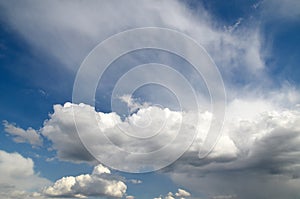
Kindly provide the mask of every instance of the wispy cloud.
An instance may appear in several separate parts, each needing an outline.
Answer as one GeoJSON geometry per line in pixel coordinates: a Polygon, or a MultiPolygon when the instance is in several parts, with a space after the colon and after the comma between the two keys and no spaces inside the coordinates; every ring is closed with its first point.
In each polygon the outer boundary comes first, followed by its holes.
{"type": "Polygon", "coordinates": [[[31,128],[26,129],[28,130],[21,129],[23,128],[18,127],[14,124],[8,123],[8,121],[3,121],[4,128],[5,132],[12,136],[14,141],[18,143],[28,143],[32,145],[33,146],[42,146],[43,142],[43,140],[40,134],[35,130],[31,128]]]}

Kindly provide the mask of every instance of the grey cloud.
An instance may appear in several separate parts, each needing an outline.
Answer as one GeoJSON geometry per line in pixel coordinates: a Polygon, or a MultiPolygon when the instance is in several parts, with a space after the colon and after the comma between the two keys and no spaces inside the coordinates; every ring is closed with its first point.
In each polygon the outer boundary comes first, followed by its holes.
{"type": "Polygon", "coordinates": [[[23,128],[18,127],[14,124],[8,123],[7,121],[3,121],[4,128],[5,132],[13,136],[13,140],[18,143],[28,143],[32,145],[33,146],[41,146],[43,142],[43,140],[39,133],[35,130],[31,128],[26,129],[28,130],[21,129],[23,128]]]}
{"type": "MultiPolygon", "coordinates": [[[[234,158],[226,158],[226,155],[221,153],[214,153],[218,156],[213,155],[214,151],[205,159],[201,160],[195,158],[195,152],[189,151],[169,168],[165,169],[176,182],[183,184],[183,185],[201,193],[210,193],[214,196],[221,195],[233,195],[240,199],[257,198],[262,199],[267,197],[278,198],[288,198],[295,197],[300,191],[295,187],[299,186],[300,160],[299,156],[300,152],[300,112],[297,110],[280,110],[273,107],[273,111],[262,112],[259,116],[248,119],[244,119],[232,121],[232,125],[225,126],[224,134],[232,140],[237,150],[234,158]],[[263,192],[256,190],[263,189],[263,192]]],[[[215,149],[224,142],[227,140],[220,139],[215,149]]],[[[224,147],[223,151],[227,150],[231,147],[224,147]]]]}
{"type": "MultiPolygon", "coordinates": [[[[209,114],[203,114],[202,128],[198,128],[202,133],[180,159],[161,171],[167,173],[176,182],[194,192],[199,192],[210,197],[225,195],[235,195],[240,199],[257,198],[262,199],[266,197],[267,191],[273,198],[292,197],[300,193],[296,187],[300,184],[300,161],[299,157],[300,151],[300,112],[297,108],[293,110],[281,107],[271,103],[267,100],[258,100],[240,99],[227,105],[229,112],[223,128],[223,133],[213,151],[205,159],[199,159],[197,155],[202,140],[205,136],[205,120],[209,124],[210,119],[209,114]],[[261,188],[265,188],[266,192],[257,192],[261,188]],[[272,186],[276,187],[276,191],[272,190],[272,186]],[[235,113],[243,112],[244,114],[235,113]]],[[[80,110],[82,120],[76,126],[81,128],[92,141],[95,128],[113,136],[109,137],[118,144],[131,143],[123,145],[132,149],[150,150],[158,144],[140,145],[134,142],[128,142],[115,125],[120,121],[115,113],[105,114],[98,112],[101,116],[99,126],[95,127],[89,123],[90,119],[96,113],[94,109],[87,105],[77,105],[68,103],[63,106],[55,105],[53,113],[40,130],[42,134],[53,142],[53,148],[58,151],[59,158],[63,159],[70,156],[69,147],[73,149],[72,154],[79,153],[84,147],[79,140],[74,139],[76,131],[72,117],[71,107],[80,110]]],[[[134,160],[126,159],[120,153],[120,157],[115,160],[120,164],[131,166],[136,166],[134,160]]],[[[103,152],[111,150],[110,146],[100,145],[99,150],[103,152]]],[[[77,161],[91,161],[91,159],[78,157],[77,161]]],[[[90,156],[83,151],[83,156],[90,156]]],[[[159,141],[164,143],[169,139],[159,141]]],[[[189,125],[195,124],[192,121],[189,125]]],[[[176,147],[180,147],[180,142],[176,147]]]]}
{"type": "MultiPolygon", "coordinates": [[[[143,164],[141,165],[133,153],[129,153],[125,155],[115,150],[116,146],[121,147],[125,150],[130,152],[141,152],[146,154],[151,151],[159,149],[169,143],[175,138],[176,132],[180,130],[189,133],[184,136],[192,136],[196,128],[194,120],[195,113],[185,113],[190,120],[185,121],[181,124],[182,113],[150,106],[146,108],[142,108],[136,113],[128,117],[123,122],[116,113],[108,113],[96,112],[92,106],[81,104],[79,105],[67,103],[63,106],[59,105],[54,105],[54,113],[50,115],[50,118],[44,122],[44,126],[40,130],[41,134],[53,143],[53,147],[57,152],[58,157],[62,160],[71,161],[91,162],[95,160],[86,149],[85,146],[92,150],[94,157],[101,157],[100,161],[111,161],[109,166],[118,166],[118,169],[130,169],[137,171],[146,165],[153,165],[154,169],[159,164],[160,158],[157,162],[150,158],[143,158],[143,164]],[[154,136],[146,140],[134,139],[125,133],[134,133],[138,132],[142,135],[151,134],[156,131],[161,132],[158,136],[154,136]],[[139,128],[135,124],[148,117],[151,114],[152,122],[150,126],[146,128],[139,128]],[[73,113],[77,114],[79,118],[74,123],[73,113]],[[107,137],[113,143],[106,142],[107,137]],[[84,147],[80,139],[84,140],[84,147]],[[92,122],[96,119],[96,123],[92,122]]],[[[204,113],[198,113],[201,117],[202,125],[199,130],[203,133],[202,138],[205,134],[210,120],[210,114],[204,113]]],[[[173,153],[184,150],[183,146],[188,145],[181,140],[173,141],[171,149],[173,153]]],[[[170,155],[166,156],[162,154],[161,158],[168,163],[170,155]]]]}

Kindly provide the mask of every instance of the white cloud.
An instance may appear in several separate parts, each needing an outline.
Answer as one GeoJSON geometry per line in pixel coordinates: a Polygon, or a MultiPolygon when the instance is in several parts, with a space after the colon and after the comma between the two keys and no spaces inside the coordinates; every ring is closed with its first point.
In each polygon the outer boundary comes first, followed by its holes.
{"type": "Polygon", "coordinates": [[[129,179],[131,180],[126,180],[129,182],[133,184],[141,184],[142,182],[142,180],[136,179],[129,179]]]}
{"type": "Polygon", "coordinates": [[[64,177],[56,181],[53,185],[48,187],[43,190],[43,194],[49,197],[85,198],[89,196],[99,196],[115,198],[121,198],[126,192],[127,187],[124,182],[116,179],[110,174],[110,170],[102,165],[97,165],[92,173],[93,174],[84,174],[77,176],[72,176],[64,177]]]}
{"type": "Polygon", "coordinates": [[[93,171],[92,174],[95,175],[100,175],[106,173],[107,174],[111,174],[110,170],[106,167],[101,164],[97,165],[96,168],[95,166],[93,171]]]}
{"type": "Polygon", "coordinates": [[[233,77],[232,70],[239,68],[243,68],[246,74],[239,70],[247,78],[253,78],[260,73],[265,66],[264,61],[260,56],[261,46],[261,41],[258,28],[246,26],[240,29],[236,25],[236,31],[231,33],[220,28],[216,27],[216,22],[212,20],[208,13],[201,6],[191,9],[186,5],[178,1],[140,1],[138,2],[129,0],[125,2],[113,1],[102,2],[94,1],[85,2],[79,1],[71,2],[66,2],[54,1],[16,4],[14,1],[1,2],[8,24],[20,33],[34,47],[42,50],[49,55],[52,55],[67,67],[73,70],[77,70],[81,62],[90,50],[97,44],[111,35],[130,28],[145,27],[149,26],[170,28],[178,30],[188,34],[205,47],[219,66],[224,69],[223,73],[228,75],[228,82],[233,77]],[[249,77],[248,72],[254,75],[249,77]],[[114,12],[117,7],[119,12],[114,12]]]}
{"type": "MultiPolygon", "coordinates": [[[[53,1],[29,3],[9,1],[0,1],[8,23],[36,48],[41,49],[46,53],[54,56],[67,67],[75,71],[83,59],[92,47],[112,34],[129,28],[147,26],[156,26],[174,28],[192,36],[207,49],[221,69],[227,82],[235,81],[235,76],[242,76],[245,81],[256,79],[253,84],[259,84],[267,79],[262,73],[265,65],[262,55],[262,43],[259,29],[251,27],[247,29],[238,24],[234,32],[220,30],[214,27],[213,22],[204,9],[196,15],[182,4],[175,1],[152,2],[142,1],[125,1],[89,2],[77,1],[76,3],[53,1]],[[115,12],[116,7],[120,8],[115,12]]],[[[262,93],[256,93],[248,99],[240,99],[244,94],[252,91],[246,87],[246,92],[234,87],[228,96],[237,98],[229,100],[228,115],[224,129],[224,133],[213,152],[204,160],[198,160],[197,153],[201,142],[204,137],[210,118],[202,114],[202,122],[203,128],[199,129],[201,136],[184,156],[167,170],[172,171],[171,175],[174,180],[186,184],[195,191],[211,192],[218,196],[228,196],[236,194],[241,198],[265,198],[263,193],[255,191],[264,187],[275,198],[295,198],[299,185],[299,110],[295,109],[295,105],[299,97],[299,92],[281,92],[275,91],[273,95],[262,99],[255,99],[262,93]],[[225,187],[232,193],[219,193],[225,187]],[[274,103],[274,99],[279,100],[281,104],[274,103]],[[233,182],[231,174],[236,178],[233,182]],[[285,107],[286,103],[292,107],[285,107]],[[234,92],[239,93],[233,97],[234,92]]],[[[70,161],[93,161],[94,159],[81,143],[76,131],[72,116],[71,106],[82,114],[77,126],[88,134],[84,135],[93,143],[95,128],[88,119],[95,114],[99,114],[101,131],[107,133],[114,142],[130,151],[150,151],[169,142],[173,132],[172,125],[165,129],[168,134],[157,142],[149,142],[145,145],[133,142],[120,135],[121,131],[116,124],[124,124],[128,129],[133,122],[142,122],[144,112],[129,118],[127,122],[122,123],[119,116],[114,113],[97,113],[87,105],[75,105],[65,104],[64,106],[54,105],[54,112],[41,128],[41,133],[53,142],[53,147],[57,152],[59,159],[70,161]]],[[[279,16],[298,16],[300,3],[291,0],[279,1],[275,0],[262,2],[261,7],[268,5],[273,13],[274,7],[279,9],[279,16]]],[[[36,131],[30,129],[26,131],[14,126],[9,127],[15,131],[16,141],[29,142],[34,139],[36,131]]],[[[156,109],[157,112],[144,107],[144,110],[158,115],[158,123],[164,121],[166,113],[171,114],[172,124],[176,126],[180,114],[174,111],[156,109]]],[[[115,161],[121,165],[134,166],[134,159],[120,155],[115,161]]],[[[100,152],[111,152],[110,146],[101,145],[96,149],[100,152]]],[[[196,128],[194,122],[189,122],[185,131],[196,128]]],[[[145,129],[141,134],[146,135],[154,129],[145,129]]],[[[181,145],[177,144],[174,151],[178,150],[181,145]]],[[[31,141],[32,145],[39,141],[31,141]]]]}
{"type": "Polygon", "coordinates": [[[163,199],[176,199],[172,196],[168,195],[163,199]]]}
{"type": "Polygon", "coordinates": [[[133,196],[126,196],[126,199],[135,199],[135,197],[133,196]]]}
{"type": "Polygon", "coordinates": [[[142,108],[146,108],[150,106],[150,104],[145,103],[141,104],[135,101],[135,99],[133,99],[131,95],[124,95],[120,97],[119,97],[122,102],[126,103],[128,108],[130,109],[130,113],[132,113],[142,108]]]}
{"type": "Polygon", "coordinates": [[[271,198],[286,198],[293,197],[299,193],[296,187],[299,185],[300,161],[299,157],[300,149],[300,110],[295,107],[293,109],[289,109],[270,103],[271,100],[262,100],[259,104],[255,99],[252,103],[249,99],[244,101],[240,98],[238,107],[235,101],[228,105],[228,117],[224,125],[223,134],[216,146],[210,155],[202,160],[196,158],[197,150],[190,150],[170,168],[169,173],[173,180],[195,192],[202,194],[208,194],[218,196],[234,196],[245,199],[252,198],[265,198],[265,193],[268,193],[271,198]],[[264,189],[264,193],[252,190],[257,190],[264,189]],[[235,115],[235,111],[244,113],[235,115]]]}
{"type": "Polygon", "coordinates": [[[187,197],[191,196],[191,194],[185,190],[181,189],[178,189],[177,193],[174,194],[178,197],[187,197]]]}
{"type": "Polygon", "coordinates": [[[37,199],[47,199],[44,196],[37,192],[32,193],[25,191],[16,190],[10,189],[12,190],[5,189],[5,191],[1,192],[0,191],[0,196],[1,198],[10,199],[34,199],[32,198],[37,199]]]}
{"type": "Polygon", "coordinates": [[[39,176],[34,170],[34,163],[31,158],[26,158],[22,156],[18,153],[8,153],[0,149],[0,194],[1,198],[6,198],[10,199],[15,198],[42,198],[42,196],[37,193],[41,187],[47,185],[51,182],[46,179],[39,176]]]}
{"type": "Polygon", "coordinates": [[[284,20],[291,19],[299,19],[300,11],[300,5],[299,1],[293,0],[281,0],[283,1],[275,0],[271,0],[269,1],[263,1],[261,4],[261,5],[263,9],[263,13],[265,17],[266,18],[270,20],[276,20],[281,19],[279,20],[286,19],[284,20]],[[274,9],[276,9],[276,12],[274,12],[274,9]]]}
{"type": "Polygon", "coordinates": [[[178,190],[174,195],[172,192],[168,192],[164,198],[161,194],[159,197],[153,198],[154,199],[175,199],[175,197],[177,198],[184,199],[184,197],[188,197],[192,195],[188,192],[182,189],[178,189],[178,190]]]}
{"type": "MultiPolygon", "coordinates": [[[[93,159],[81,143],[77,130],[84,133],[80,135],[85,144],[92,149],[95,155],[101,155],[104,160],[109,159],[113,164],[118,166],[118,169],[126,169],[130,168],[136,171],[147,165],[155,166],[160,163],[145,157],[143,165],[139,164],[138,160],[130,154],[125,155],[115,150],[116,146],[122,147],[125,150],[131,152],[140,152],[145,153],[157,150],[174,140],[176,135],[185,132],[185,140],[181,139],[173,142],[172,150],[174,154],[180,150],[184,151],[182,147],[188,144],[187,136],[193,136],[197,127],[195,120],[197,115],[193,112],[187,113],[178,112],[151,106],[147,108],[142,108],[136,113],[127,117],[123,122],[116,113],[109,113],[95,112],[94,108],[88,105],[81,104],[79,105],[67,103],[63,106],[59,105],[54,105],[54,113],[50,115],[50,119],[45,121],[44,125],[40,130],[43,135],[53,142],[53,147],[57,152],[59,158],[63,160],[80,161],[93,161],[93,159]],[[145,128],[134,125],[141,123],[138,121],[148,118],[149,114],[151,116],[150,125],[145,128]],[[142,140],[130,137],[128,133],[139,136],[155,135],[146,140],[142,140]],[[73,110],[80,117],[75,125],[73,117],[73,110]],[[106,137],[100,138],[103,135],[107,136],[113,144],[105,142],[106,137]],[[183,114],[187,119],[182,123],[183,114]],[[94,123],[95,118],[98,123],[94,123]]],[[[209,126],[210,116],[205,112],[199,115],[201,122],[200,136],[205,137],[205,133],[209,126]]],[[[171,154],[168,156],[162,156],[161,158],[168,162],[171,154]]]]}
{"type": "MultiPolygon", "coordinates": [[[[182,125],[190,128],[185,128],[185,132],[195,129],[200,130],[200,135],[182,157],[169,167],[163,170],[177,183],[189,188],[189,190],[203,194],[211,193],[210,196],[233,195],[239,198],[263,198],[263,192],[252,192],[245,187],[254,186],[254,190],[261,187],[271,191],[271,186],[278,187],[272,196],[276,198],[292,196],[298,193],[298,189],[300,172],[299,164],[300,142],[300,109],[291,105],[298,103],[297,91],[284,91],[284,93],[294,93],[284,95],[281,91],[277,93],[271,93],[269,98],[241,98],[231,101],[228,105],[228,111],[221,138],[212,152],[205,159],[199,159],[197,155],[203,139],[211,117],[209,113],[200,113],[201,122],[199,126],[192,120],[182,125]],[[225,186],[229,190],[222,192],[220,187],[225,186]],[[256,181],[267,181],[267,185],[256,181]],[[237,179],[232,181],[232,176],[237,179]]],[[[169,141],[173,133],[173,128],[178,122],[179,112],[158,108],[153,112],[158,111],[154,118],[164,120],[167,114],[170,122],[165,128],[165,135],[153,143],[142,144],[127,139],[117,125],[125,125],[126,129],[130,129],[130,121],[143,118],[145,111],[151,111],[152,106],[142,108],[140,113],[136,113],[139,117],[133,115],[122,122],[116,113],[107,113],[95,112],[94,108],[83,104],[79,105],[67,103],[63,106],[55,104],[53,113],[40,130],[42,134],[53,142],[53,147],[58,153],[58,157],[63,160],[71,160],[75,157],[77,161],[93,161],[87,158],[91,154],[82,151],[82,146],[78,137],[72,116],[73,110],[80,112],[80,119],[77,124],[77,128],[84,131],[93,144],[95,134],[99,129],[106,134],[116,144],[130,150],[137,150],[149,151],[158,146],[162,146],[169,141]],[[99,116],[98,125],[90,124],[91,118],[95,118],[99,116]],[[79,152],[82,156],[76,156],[79,152]]],[[[135,160],[119,154],[114,161],[122,166],[137,167],[142,165],[135,165],[135,160]]],[[[99,153],[112,150],[109,145],[104,145],[97,140],[99,153]]],[[[96,167],[93,173],[102,175],[110,173],[105,167],[96,167]]],[[[143,133],[149,133],[157,127],[149,126],[143,133]]],[[[184,139],[180,143],[176,143],[174,150],[179,149],[184,139]]],[[[149,162],[153,164],[153,160],[148,158],[149,162]]],[[[76,181],[75,177],[71,177],[71,179],[76,181]]],[[[194,114],[190,113],[193,119],[194,114]]],[[[165,197],[174,197],[171,195],[165,197]]]]}
{"type": "Polygon", "coordinates": [[[43,142],[42,138],[41,137],[35,129],[29,128],[26,130],[23,129],[16,126],[15,125],[15,124],[8,123],[7,121],[3,121],[3,124],[5,128],[4,131],[13,136],[13,140],[18,143],[29,143],[34,146],[41,146],[43,142]]]}

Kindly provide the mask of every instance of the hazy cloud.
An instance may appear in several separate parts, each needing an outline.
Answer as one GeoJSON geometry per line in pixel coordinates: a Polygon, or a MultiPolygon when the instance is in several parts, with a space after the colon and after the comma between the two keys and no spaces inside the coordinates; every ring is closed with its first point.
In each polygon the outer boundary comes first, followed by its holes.
{"type": "Polygon", "coordinates": [[[43,142],[43,140],[39,133],[35,130],[31,128],[26,129],[28,130],[21,129],[23,128],[18,127],[14,124],[8,123],[7,121],[3,121],[4,129],[7,133],[13,136],[13,140],[18,143],[28,143],[32,145],[33,146],[41,146],[43,142]]]}

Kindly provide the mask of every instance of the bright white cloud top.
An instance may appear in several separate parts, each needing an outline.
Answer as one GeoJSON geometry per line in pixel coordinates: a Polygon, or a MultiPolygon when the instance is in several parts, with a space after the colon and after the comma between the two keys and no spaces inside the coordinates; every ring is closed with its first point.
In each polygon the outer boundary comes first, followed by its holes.
{"type": "MultiPolygon", "coordinates": [[[[228,117],[224,124],[222,135],[213,151],[204,159],[199,159],[197,154],[210,122],[211,116],[208,112],[201,113],[202,122],[197,127],[192,119],[189,123],[182,124],[188,133],[190,129],[198,129],[200,133],[194,143],[184,155],[170,167],[164,170],[176,181],[188,187],[196,186],[195,190],[208,189],[207,185],[202,183],[203,177],[207,181],[218,181],[223,182],[229,180],[226,173],[235,171],[234,175],[242,177],[245,183],[250,183],[259,172],[259,178],[269,180],[273,178],[273,174],[283,176],[279,184],[273,186],[288,186],[290,177],[295,185],[300,183],[297,177],[300,173],[298,155],[300,151],[300,112],[296,107],[292,110],[269,100],[259,99],[252,100],[248,99],[233,100],[228,106],[228,117]],[[225,172],[221,179],[213,174],[217,172],[225,172]],[[204,187],[199,189],[198,184],[204,187]],[[192,175],[194,177],[186,177],[192,175]]],[[[174,135],[173,128],[180,123],[180,113],[175,111],[153,107],[142,108],[123,122],[116,113],[106,113],[96,112],[93,107],[83,104],[79,105],[67,103],[63,106],[55,105],[54,112],[38,132],[51,141],[59,159],[67,161],[84,162],[91,162],[96,161],[80,142],[72,115],[74,108],[81,113],[82,122],[77,124],[77,128],[82,128],[86,133],[92,144],[97,140],[97,150],[102,153],[111,150],[109,146],[103,145],[94,133],[100,128],[113,142],[132,152],[139,151],[148,152],[167,143],[174,135]],[[168,119],[168,124],[164,126],[162,138],[142,145],[127,138],[117,125],[124,125],[129,129],[132,121],[143,119],[147,111],[154,115],[159,120],[168,119]],[[89,123],[91,118],[96,116],[99,126],[94,126],[89,123]]],[[[100,165],[94,169],[93,174],[86,176],[65,178],[58,181],[54,186],[49,188],[49,192],[60,194],[67,190],[65,194],[74,196],[80,191],[69,188],[77,183],[101,183],[102,188],[111,184],[95,177],[95,173],[111,173],[108,169],[100,165]]],[[[114,161],[126,167],[136,167],[135,160],[120,154],[114,161]]],[[[188,193],[179,190],[174,196],[188,197],[188,193]]],[[[155,125],[144,129],[148,131],[156,127],[155,125]]],[[[121,189],[125,187],[116,183],[112,183],[121,189]]],[[[181,143],[177,143],[173,151],[180,147],[181,143]]],[[[234,184],[239,181],[230,181],[227,185],[234,184]]],[[[126,192],[118,191],[115,197],[126,192]]],[[[269,189],[269,184],[261,185],[269,189]]],[[[194,113],[185,113],[191,115],[191,119],[194,113]]],[[[149,160],[147,164],[154,164],[149,160]]],[[[74,187],[84,188],[78,185],[74,187]]],[[[285,103],[290,100],[284,99],[285,103]]]]}
{"type": "Polygon", "coordinates": [[[39,176],[39,174],[34,171],[34,162],[29,158],[24,157],[18,153],[8,153],[4,151],[0,150],[0,173],[1,177],[0,180],[0,197],[3,198],[13,199],[14,198],[38,198],[42,197],[40,193],[35,192],[31,194],[30,190],[38,190],[42,187],[50,184],[50,181],[46,179],[39,176]]]}
{"type": "Polygon", "coordinates": [[[93,174],[84,174],[77,176],[73,177],[73,176],[64,177],[56,181],[53,185],[48,187],[43,190],[43,194],[49,197],[66,197],[85,198],[89,196],[95,196],[100,197],[98,196],[108,197],[121,198],[126,192],[127,187],[124,182],[116,179],[111,175],[109,169],[100,164],[94,168],[93,174]]]}

